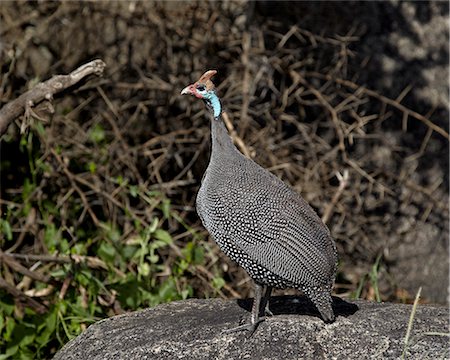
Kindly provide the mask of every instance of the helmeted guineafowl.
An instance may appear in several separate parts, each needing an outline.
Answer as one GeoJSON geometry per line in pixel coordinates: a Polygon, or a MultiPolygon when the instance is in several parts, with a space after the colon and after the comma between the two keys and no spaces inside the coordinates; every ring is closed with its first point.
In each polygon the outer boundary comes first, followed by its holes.
{"type": "Polygon", "coordinates": [[[255,297],[253,302],[251,322],[230,330],[231,331],[247,329],[253,331],[262,319],[263,310],[270,314],[267,306],[272,288],[295,288],[301,290],[315,305],[325,321],[330,322],[335,319],[332,304],[331,292],[336,272],[337,254],[336,247],[328,229],[307,202],[291,188],[274,175],[243,155],[234,145],[222,120],[222,107],[211,79],[217,72],[209,69],[198,81],[182,90],[181,94],[189,94],[203,100],[212,115],[211,126],[212,148],[210,160],[197,196],[196,207],[203,224],[224,253],[246,270],[255,283],[255,297]]]}

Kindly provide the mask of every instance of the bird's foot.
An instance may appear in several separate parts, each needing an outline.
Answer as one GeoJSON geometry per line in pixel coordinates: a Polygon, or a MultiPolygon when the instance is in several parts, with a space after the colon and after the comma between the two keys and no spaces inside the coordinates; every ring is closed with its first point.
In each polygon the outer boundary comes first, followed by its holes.
{"type": "Polygon", "coordinates": [[[268,306],[266,306],[265,309],[265,315],[268,316],[272,316],[274,315],[271,310],[270,310],[268,306]]]}
{"type": "Polygon", "coordinates": [[[242,331],[247,331],[252,335],[255,331],[257,327],[260,323],[264,321],[264,318],[261,318],[256,321],[257,322],[244,324],[234,328],[223,330],[222,333],[226,333],[227,334],[242,331]]]}

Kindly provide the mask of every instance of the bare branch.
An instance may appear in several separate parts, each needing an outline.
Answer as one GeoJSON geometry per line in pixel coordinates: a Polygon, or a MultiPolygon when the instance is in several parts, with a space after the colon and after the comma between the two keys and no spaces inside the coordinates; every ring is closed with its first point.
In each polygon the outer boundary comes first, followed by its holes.
{"type": "Polygon", "coordinates": [[[222,114],[224,122],[231,136],[237,145],[243,153],[243,154],[249,158],[251,158],[251,154],[241,137],[238,136],[235,130],[233,125],[230,120],[228,114],[224,111],[222,114]]]}
{"type": "MultiPolygon", "coordinates": [[[[442,128],[435,124],[426,117],[412,110],[401,104],[399,101],[391,99],[385,96],[381,95],[374,91],[359,85],[351,81],[337,78],[333,78],[332,76],[328,75],[321,74],[316,72],[309,72],[305,74],[305,75],[327,80],[328,81],[334,81],[335,83],[343,85],[377,99],[401,111],[405,114],[414,118],[422,122],[434,131],[438,133],[448,140],[450,137],[449,133],[442,128]]],[[[399,95],[398,99],[403,99],[405,90],[399,95]]]]}
{"type": "Polygon", "coordinates": [[[46,306],[26,295],[15,287],[7,282],[4,278],[0,277],[0,288],[2,288],[16,298],[24,302],[38,313],[41,314],[45,313],[47,310],[46,306]]]}
{"type": "Polygon", "coordinates": [[[98,76],[102,74],[106,65],[102,60],[97,59],[83,65],[67,75],[57,75],[46,81],[38,84],[32,89],[23,94],[16,99],[11,101],[0,109],[0,136],[5,133],[10,123],[20,116],[29,108],[45,100],[51,100],[54,95],[76,84],[81,80],[89,75],[94,74],[98,76]]]}
{"type": "Polygon", "coordinates": [[[322,217],[322,222],[327,223],[331,216],[333,212],[333,210],[337,203],[343,192],[347,186],[349,181],[349,173],[347,169],[345,169],[342,175],[338,172],[336,175],[339,181],[339,186],[336,192],[333,197],[331,202],[326,208],[324,213],[322,217]]]}

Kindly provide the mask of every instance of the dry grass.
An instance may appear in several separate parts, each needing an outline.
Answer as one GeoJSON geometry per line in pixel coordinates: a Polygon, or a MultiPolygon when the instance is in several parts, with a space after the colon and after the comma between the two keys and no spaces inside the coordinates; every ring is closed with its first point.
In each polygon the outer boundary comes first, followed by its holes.
{"type": "MultiPolygon", "coordinates": [[[[37,4],[11,3],[2,7],[3,71],[0,92],[3,104],[20,94],[32,83],[56,73],[67,72],[86,60],[100,56],[108,65],[105,76],[54,100],[54,114],[44,105],[16,122],[29,126],[21,154],[18,149],[21,136],[13,126],[4,140],[1,199],[2,213],[8,215],[13,239],[2,243],[3,251],[21,261],[19,254],[49,254],[44,238],[46,225],[52,221],[73,247],[84,233],[98,233],[93,242],[101,240],[101,229],[106,223],[120,230],[118,242],[125,243],[136,236],[136,226],[148,227],[158,215],[160,226],[167,229],[176,242],[161,254],[168,272],[173,261],[193,234],[206,235],[194,210],[195,195],[208,159],[209,131],[204,109],[178,96],[180,89],[197,78],[205,69],[216,68],[220,72],[215,80],[231,123],[235,126],[234,138],[243,151],[294,187],[325,217],[338,245],[341,265],[336,291],[347,296],[357,288],[359,280],[370,268],[379,254],[383,254],[386,263],[382,286],[383,299],[396,298],[397,285],[388,281],[389,249],[397,246],[415,227],[407,222],[412,218],[417,224],[429,223],[444,231],[448,212],[443,169],[436,163],[427,174],[418,167],[422,158],[433,158],[434,149],[449,138],[448,132],[431,120],[432,113],[422,114],[403,105],[408,89],[393,100],[358,83],[358,75],[365,68],[351,49],[358,38],[352,34],[330,37],[319,35],[297,26],[274,21],[247,21],[243,16],[247,8],[240,3],[190,3],[180,6],[175,3],[116,2],[108,3],[43,2],[37,4]],[[347,186],[339,188],[338,174],[348,173],[347,186]],[[27,193],[22,176],[29,177],[35,185],[27,193]],[[167,220],[163,215],[168,198],[171,215],[167,220]],[[30,156],[37,156],[31,165],[30,156]]],[[[222,297],[248,295],[249,285],[242,271],[227,261],[212,243],[204,265],[194,267],[191,280],[197,295],[210,293],[210,282],[220,271],[231,284],[220,291],[222,297]]],[[[4,276],[10,284],[17,284],[22,278],[20,270],[3,261],[4,276]]],[[[362,296],[371,297],[371,286],[362,289],[362,296]]],[[[31,290],[31,281],[23,290],[31,290]]],[[[41,268],[43,275],[50,268],[41,268]]]]}

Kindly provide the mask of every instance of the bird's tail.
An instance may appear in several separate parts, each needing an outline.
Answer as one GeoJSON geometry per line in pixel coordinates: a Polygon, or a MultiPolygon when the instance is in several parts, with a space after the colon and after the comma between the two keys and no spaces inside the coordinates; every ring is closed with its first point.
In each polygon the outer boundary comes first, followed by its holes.
{"type": "Polygon", "coordinates": [[[321,314],[322,318],[326,323],[332,323],[335,319],[335,315],[332,306],[332,298],[330,292],[326,289],[318,287],[310,287],[302,289],[304,294],[311,300],[321,314]]]}

